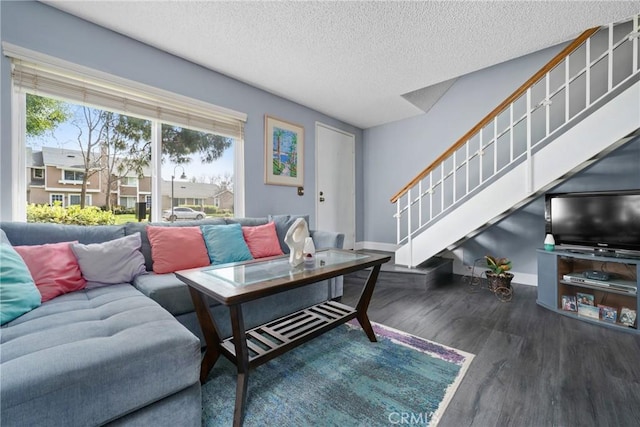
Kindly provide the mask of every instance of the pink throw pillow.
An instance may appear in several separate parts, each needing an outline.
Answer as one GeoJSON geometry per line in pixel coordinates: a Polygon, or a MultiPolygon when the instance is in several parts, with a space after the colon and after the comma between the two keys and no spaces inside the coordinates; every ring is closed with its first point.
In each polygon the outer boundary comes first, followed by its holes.
{"type": "Polygon", "coordinates": [[[275,222],[270,222],[266,224],[258,226],[243,226],[242,230],[244,238],[251,253],[254,258],[259,258],[278,255],[283,255],[277,235],[276,230],[275,222]]]}
{"type": "Polygon", "coordinates": [[[179,227],[147,226],[147,232],[151,247],[151,255],[153,262],[153,272],[160,274],[174,272],[180,270],[205,266],[210,265],[210,261],[200,227],[179,227]]]}
{"type": "Polygon", "coordinates": [[[87,282],[83,277],[76,258],[71,248],[71,244],[78,241],[28,246],[15,246],[14,248],[23,259],[29,270],[42,297],[42,303],[63,294],[83,289],[87,282]]]}

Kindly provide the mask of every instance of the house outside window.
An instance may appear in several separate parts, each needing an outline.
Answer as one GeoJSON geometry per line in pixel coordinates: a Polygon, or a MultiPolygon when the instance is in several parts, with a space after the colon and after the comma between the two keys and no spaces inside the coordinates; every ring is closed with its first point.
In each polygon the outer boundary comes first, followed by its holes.
{"type": "Polygon", "coordinates": [[[32,178],[35,179],[43,179],[44,177],[44,170],[42,169],[32,169],[32,178]]]}

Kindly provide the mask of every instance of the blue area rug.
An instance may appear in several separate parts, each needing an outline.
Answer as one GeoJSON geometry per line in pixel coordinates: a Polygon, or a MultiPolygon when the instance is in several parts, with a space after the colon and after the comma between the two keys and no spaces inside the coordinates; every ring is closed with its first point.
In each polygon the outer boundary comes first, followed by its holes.
{"type": "MultiPolygon", "coordinates": [[[[379,426],[399,424],[436,425],[471,362],[473,355],[432,342],[377,324],[372,324],[380,342],[371,343],[359,327],[347,323],[297,348],[250,371],[244,426],[379,426]]],[[[236,382],[236,369],[226,358],[220,357],[203,388],[203,427],[232,425],[236,382]]]]}

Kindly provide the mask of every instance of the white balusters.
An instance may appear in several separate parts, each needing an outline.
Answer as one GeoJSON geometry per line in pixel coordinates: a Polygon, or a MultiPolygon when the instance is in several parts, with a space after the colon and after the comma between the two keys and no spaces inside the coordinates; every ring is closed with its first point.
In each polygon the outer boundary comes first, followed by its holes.
{"type": "Polygon", "coordinates": [[[564,123],[568,122],[570,118],[570,66],[571,54],[565,58],[565,81],[564,85],[565,89],[565,118],[564,123]]]}
{"type": "Polygon", "coordinates": [[[591,98],[590,92],[591,86],[590,82],[591,70],[591,40],[590,38],[586,40],[585,63],[586,61],[585,67],[586,65],[585,76],[585,83],[586,87],[585,94],[586,97],[585,102],[585,108],[588,108],[591,103],[590,97],[591,98]]]}
{"type": "Polygon", "coordinates": [[[607,85],[607,92],[613,88],[613,49],[614,25],[610,25],[608,29],[608,47],[607,56],[608,54],[607,73],[608,78],[607,85]]]}

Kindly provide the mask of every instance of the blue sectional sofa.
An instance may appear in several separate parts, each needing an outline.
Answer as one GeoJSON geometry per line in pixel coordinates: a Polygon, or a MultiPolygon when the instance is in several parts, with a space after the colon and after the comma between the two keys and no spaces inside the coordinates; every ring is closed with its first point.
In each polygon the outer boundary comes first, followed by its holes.
{"type": "MultiPolygon", "coordinates": [[[[0,222],[0,227],[13,246],[75,241],[85,244],[105,242],[140,232],[147,273],[136,277],[133,282],[99,287],[91,287],[59,296],[0,327],[0,412],[2,426],[79,426],[112,425],[199,426],[201,422],[201,399],[199,379],[201,352],[201,333],[187,287],[172,274],[156,274],[152,272],[152,254],[145,223],[129,223],[117,226],[81,226],[9,222],[0,222]]],[[[256,301],[246,308],[246,326],[250,327],[342,294],[342,281],[337,279],[289,291],[256,301]]],[[[275,221],[278,238],[282,242],[292,216],[258,218],[208,219],[201,221],[151,224],[166,226],[188,226],[237,222],[248,226],[265,224],[270,220],[275,221]]],[[[344,236],[338,233],[311,231],[316,248],[333,247],[341,248],[344,236]]],[[[224,337],[231,334],[227,307],[211,303],[212,311],[224,337]]]]}

